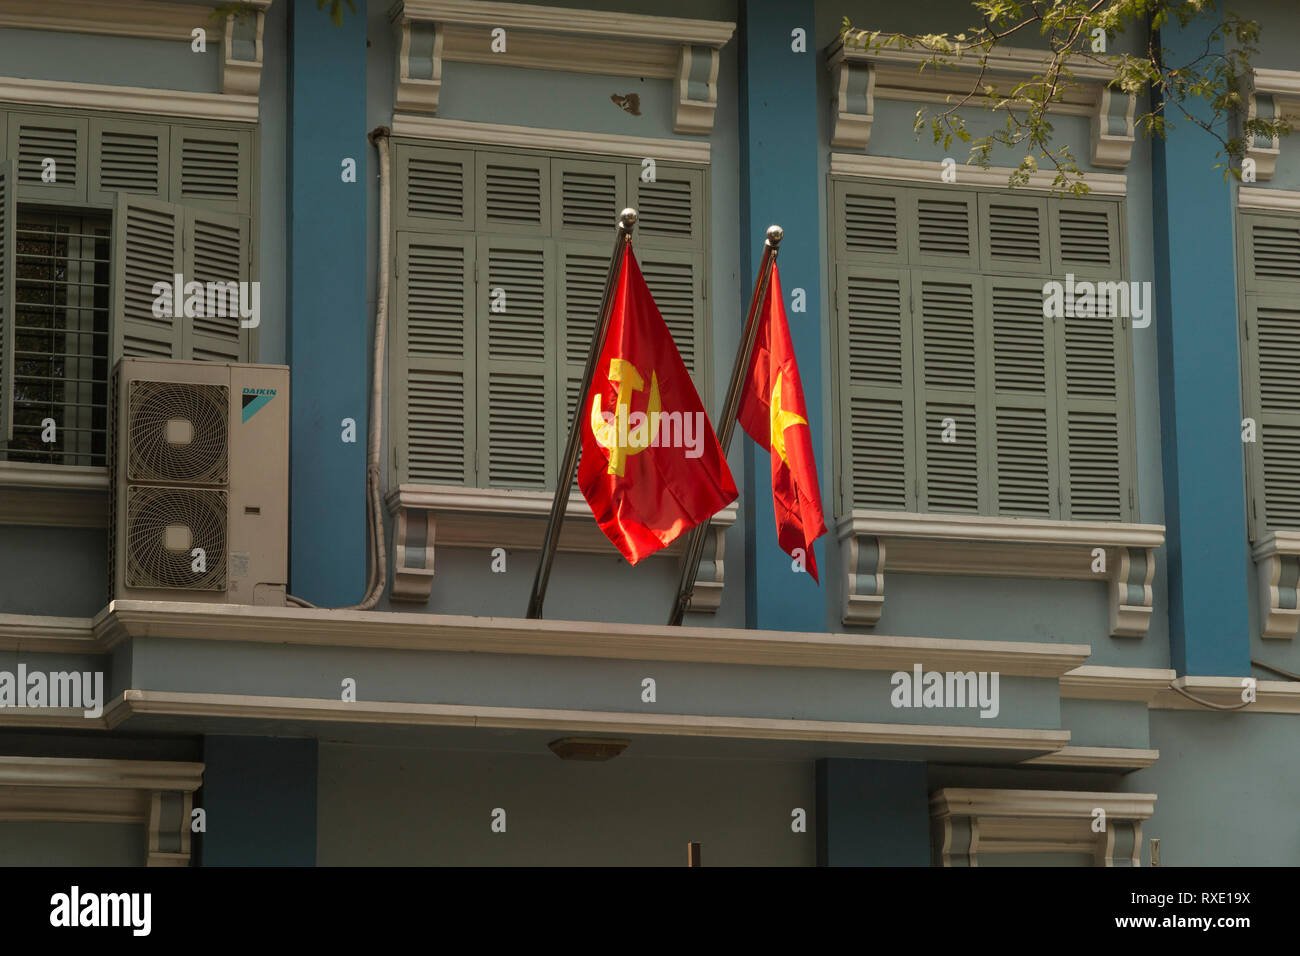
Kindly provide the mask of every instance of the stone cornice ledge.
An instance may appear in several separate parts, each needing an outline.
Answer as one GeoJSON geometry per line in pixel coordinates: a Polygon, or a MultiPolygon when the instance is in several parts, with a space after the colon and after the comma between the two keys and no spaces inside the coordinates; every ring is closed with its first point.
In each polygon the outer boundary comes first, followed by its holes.
{"type": "Polygon", "coordinates": [[[0,102],[58,108],[76,108],[117,112],[166,115],[217,121],[255,123],[258,119],[258,96],[233,93],[212,93],[6,77],[0,77],[0,102]]]}
{"type": "MultiPolygon", "coordinates": [[[[1300,714],[1300,682],[1279,680],[1255,680],[1256,701],[1231,713],[1265,713],[1300,714]]],[[[1196,697],[1221,705],[1233,706],[1242,704],[1243,677],[1197,676],[1182,676],[1175,682],[1177,686],[1196,697]]],[[[1152,709],[1167,710],[1191,710],[1206,713],[1221,713],[1186,698],[1170,687],[1158,693],[1150,705],[1152,709]]]]}
{"type": "Polygon", "coordinates": [[[113,728],[135,715],[286,720],[417,726],[444,726],[560,732],[634,734],[765,740],[818,741],[836,743],[1048,753],[1068,745],[1069,731],[877,723],[729,716],[641,713],[396,702],[384,702],[172,692],[131,689],[111,704],[106,713],[113,728]]]}
{"type": "Polygon", "coordinates": [[[107,470],[101,467],[59,466],[0,462],[0,526],[29,526],[99,528],[107,527],[109,503],[107,470]]]}
{"type": "Polygon", "coordinates": [[[1168,669],[1084,665],[1064,674],[1060,679],[1060,691],[1062,699],[1106,700],[1139,702],[1150,704],[1161,692],[1166,691],[1177,676],[1176,670],[1168,669]]]}
{"type": "Polygon", "coordinates": [[[0,786],[157,790],[192,792],[201,785],[204,763],[110,759],[64,758],[15,756],[0,756],[0,786]]]}
{"type": "Polygon", "coordinates": [[[1237,191],[1237,200],[1239,209],[1248,210],[1262,210],[1272,212],[1300,213],[1300,191],[1279,189],[1248,185],[1240,185],[1237,191]]]}
{"type": "Polygon", "coordinates": [[[1017,790],[958,788],[944,788],[930,795],[931,816],[966,815],[1013,817],[1055,817],[1092,819],[1094,808],[1103,807],[1108,817],[1146,820],[1153,814],[1157,794],[1117,792],[1088,792],[1041,790],[1017,790]]]}
{"type": "MultiPolygon", "coordinates": [[[[931,184],[941,183],[942,164],[936,161],[915,160],[832,151],[830,158],[831,174],[931,184]]],[[[983,167],[972,164],[958,166],[958,178],[963,185],[1006,189],[1013,169],[1009,167],[983,167]]],[[[1126,174],[1097,172],[1093,171],[1079,177],[1090,189],[1090,195],[1121,197],[1126,195],[1127,183],[1126,174]]],[[[1031,174],[1027,183],[1016,188],[1033,192],[1053,192],[1054,188],[1054,172],[1039,171],[1031,174]]]]}
{"type": "MultiPolygon", "coordinates": [[[[562,656],[628,660],[650,660],[891,671],[908,670],[917,662],[938,670],[995,670],[1005,675],[1058,678],[1085,663],[1092,651],[1088,645],[794,632],[722,628],[457,616],[406,612],[358,611],[116,600],[97,615],[90,626],[101,652],[133,637],[150,637],[343,647],[562,656]]],[[[42,618],[0,615],[0,631],[27,623],[28,648],[34,649],[32,625],[42,618]]],[[[67,618],[52,618],[61,627],[56,636],[66,636],[67,618]]]]}
{"type": "Polygon", "coordinates": [[[1164,544],[1164,526],[1110,522],[1081,522],[1007,517],[854,510],[836,524],[846,573],[843,614],[844,624],[876,625],[883,609],[885,573],[890,570],[909,573],[1090,580],[1107,581],[1110,597],[1110,634],[1117,637],[1140,637],[1146,634],[1153,606],[1154,551],[1164,544]],[[1095,552],[1104,551],[1104,562],[1095,552]]]}

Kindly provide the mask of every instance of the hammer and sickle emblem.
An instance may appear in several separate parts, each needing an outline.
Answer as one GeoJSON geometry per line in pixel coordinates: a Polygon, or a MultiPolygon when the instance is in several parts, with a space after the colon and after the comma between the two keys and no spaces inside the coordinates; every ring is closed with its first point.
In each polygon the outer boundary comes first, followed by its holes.
{"type": "Polygon", "coordinates": [[[657,377],[653,371],[646,416],[648,421],[627,432],[632,392],[644,390],[644,380],[634,365],[625,359],[616,358],[611,360],[607,379],[618,387],[614,420],[607,421],[600,393],[593,398],[590,414],[591,425],[595,439],[600,446],[610,451],[607,473],[619,476],[624,474],[627,456],[638,454],[650,446],[657,436],[660,423],[661,402],[657,377]]]}

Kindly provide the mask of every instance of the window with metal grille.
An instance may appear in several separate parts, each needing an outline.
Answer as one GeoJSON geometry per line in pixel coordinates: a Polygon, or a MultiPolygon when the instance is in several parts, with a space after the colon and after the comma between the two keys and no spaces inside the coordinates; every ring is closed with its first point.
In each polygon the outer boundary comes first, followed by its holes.
{"type": "Polygon", "coordinates": [[[14,436],[7,446],[7,460],[55,464],[101,466],[105,464],[110,338],[111,219],[107,216],[39,210],[19,205],[16,226],[14,364],[14,436]],[[54,441],[46,441],[51,420],[54,441]]]}

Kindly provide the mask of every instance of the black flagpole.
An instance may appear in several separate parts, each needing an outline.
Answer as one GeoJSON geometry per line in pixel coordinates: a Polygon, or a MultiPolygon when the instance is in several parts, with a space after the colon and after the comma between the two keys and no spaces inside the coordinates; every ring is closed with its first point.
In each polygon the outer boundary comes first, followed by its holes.
{"type": "Polygon", "coordinates": [[[571,425],[545,534],[544,543],[527,610],[527,619],[540,619],[552,564],[563,522],[581,447],[580,423],[583,416],[583,403],[590,390],[594,376],[595,364],[603,348],[609,324],[614,288],[620,272],[624,252],[630,243],[637,216],[635,209],[627,208],[621,212],[617,225],[616,242],[612,253],[599,315],[590,345],[578,400],[571,425]]]}
{"type": "MultiPolygon", "coordinates": [[[[724,460],[728,452],[736,421],[744,380],[751,358],[759,322],[759,311],[766,296],[771,274],[783,235],[781,226],[773,225],[767,229],[763,255],[744,329],[739,350],[736,357],[717,432],[724,460]]],[[[693,593],[695,579],[702,558],[704,542],[712,519],[698,524],[692,531],[687,541],[675,601],[667,623],[673,626],[680,625],[693,593]]]]}

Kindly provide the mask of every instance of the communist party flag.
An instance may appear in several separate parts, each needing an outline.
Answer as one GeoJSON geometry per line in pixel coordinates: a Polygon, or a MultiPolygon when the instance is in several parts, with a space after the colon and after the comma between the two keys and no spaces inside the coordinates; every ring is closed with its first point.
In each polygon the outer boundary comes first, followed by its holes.
{"type": "Polygon", "coordinates": [[[579,486],[602,530],[632,565],[665,546],[737,498],[737,490],[716,437],[667,326],[652,297],[629,244],[625,250],[611,308],[610,325],[591,388],[577,412],[581,420],[583,446],[578,475],[579,486]]]}
{"type": "Polygon", "coordinates": [[[738,421],[755,442],[770,451],[773,498],[779,546],[789,555],[800,547],[805,553],[807,570],[819,582],[812,543],[826,531],[810,432],[802,387],[786,317],[777,267],[774,262],[738,411],[738,421]]]}

